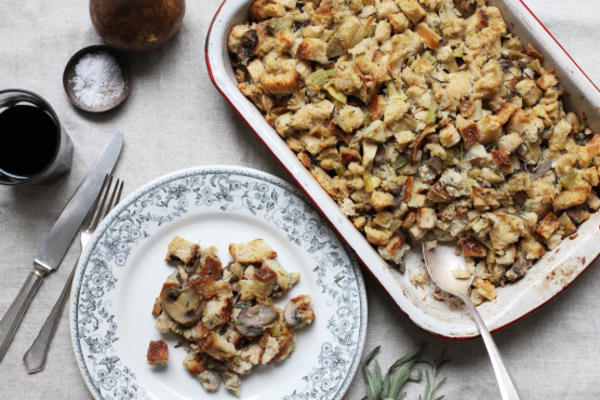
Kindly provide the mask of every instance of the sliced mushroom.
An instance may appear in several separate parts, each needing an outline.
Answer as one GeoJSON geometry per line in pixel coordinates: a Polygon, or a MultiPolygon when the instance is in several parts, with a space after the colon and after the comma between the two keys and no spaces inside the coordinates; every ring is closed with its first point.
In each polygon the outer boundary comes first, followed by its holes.
{"type": "Polygon", "coordinates": [[[182,289],[176,286],[172,286],[165,289],[161,295],[161,302],[163,309],[169,317],[179,324],[186,327],[192,326],[200,320],[202,316],[204,305],[202,298],[193,287],[182,289]]]}
{"type": "Polygon", "coordinates": [[[250,29],[242,35],[241,39],[241,43],[237,53],[238,61],[243,64],[246,64],[249,58],[250,58],[258,44],[259,40],[257,32],[255,29],[250,29]]]}
{"type": "Polygon", "coordinates": [[[244,336],[250,338],[254,338],[261,335],[265,327],[277,319],[279,315],[272,305],[270,306],[259,304],[246,308],[239,313],[236,324],[236,329],[244,336]]]}
{"type": "Polygon", "coordinates": [[[305,295],[301,295],[291,300],[286,306],[284,312],[284,318],[287,325],[293,328],[300,328],[311,323],[314,318],[314,311],[308,306],[311,300],[309,296],[305,295]]]}
{"type": "Polygon", "coordinates": [[[516,281],[523,277],[529,268],[530,264],[526,259],[524,252],[518,252],[516,261],[512,264],[511,268],[507,271],[506,276],[509,281],[512,282],[516,281]]]}
{"type": "Polygon", "coordinates": [[[549,159],[542,162],[536,167],[531,175],[531,180],[532,182],[540,178],[541,178],[551,169],[553,161],[549,159]]]}

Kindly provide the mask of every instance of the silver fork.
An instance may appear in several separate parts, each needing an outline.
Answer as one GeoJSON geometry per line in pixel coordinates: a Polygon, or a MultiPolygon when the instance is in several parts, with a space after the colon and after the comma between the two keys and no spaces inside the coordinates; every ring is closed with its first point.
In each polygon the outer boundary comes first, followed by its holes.
{"type": "Polygon", "coordinates": [[[29,349],[25,354],[23,359],[27,373],[31,374],[39,372],[44,369],[49,348],[54,336],[60,320],[66,299],[69,297],[70,289],[78,262],[82,252],[100,222],[119,201],[122,193],[123,185],[123,181],[116,178],[113,186],[113,176],[107,176],[104,181],[102,188],[90,213],[80,233],[80,253],[78,258],[59,297],[36,338],[29,349]]]}

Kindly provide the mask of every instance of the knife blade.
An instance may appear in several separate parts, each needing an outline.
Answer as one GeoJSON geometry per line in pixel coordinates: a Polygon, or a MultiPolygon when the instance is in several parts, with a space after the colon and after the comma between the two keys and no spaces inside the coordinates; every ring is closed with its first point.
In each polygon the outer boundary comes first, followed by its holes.
{"type": "Polygon", "coordinates": [[[57,220],[44,240],[34,261],[34,266],[44,272],[48,273],[58,268],[65,254],[79,229],[83,221],[99,192],[106,174],[110,174],[119,156],[123,143],[123,136],[121,132],[117,132],[110,139],[103,152],[74,193],[57,220]]]}
{"type": "Polygon", "coordinates": [[[0,362],[7,351],[27,309],[42,283],[45,276],[58,268],[76,234],[98,195],[106,175],[111,173],[119,157],[123,144],[123,136],[121,132],[117,132],[111,138],[98,159],[86,175],[63,210],[44,240],[33,263],[34,268],[29,274],[19,293],[0,321],[0,362]]]}

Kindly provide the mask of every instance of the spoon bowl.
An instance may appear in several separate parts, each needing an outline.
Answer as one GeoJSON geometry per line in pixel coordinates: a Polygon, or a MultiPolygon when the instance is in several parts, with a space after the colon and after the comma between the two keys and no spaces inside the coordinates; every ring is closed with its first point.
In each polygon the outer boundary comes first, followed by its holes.
{"type": "Polygon", "coordinates": [[[423,245],[423,255],[425,260],[425,264],[432,281],[441,289],[465,301],[469,296],[469,291],[473,281],[474,275],[466,279],[459,279],[455,277],[454,271],[461,270],[465,270],[466,265],[465,258],[456,252],[456,247],[451,245],[443,244],[438,244],[434,250],[429,251],[423,245]]]}

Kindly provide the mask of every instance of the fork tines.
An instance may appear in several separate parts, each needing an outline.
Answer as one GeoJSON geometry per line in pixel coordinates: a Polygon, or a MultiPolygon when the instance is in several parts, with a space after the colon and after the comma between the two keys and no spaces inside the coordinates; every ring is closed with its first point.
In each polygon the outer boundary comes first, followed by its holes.
{"type": "Polygon", "coordinates": [[[120,200],[123,187],[123,181],[119,179],[113,179],[113,175],[107,175],[104,181],[93,210],[94,210],[89,223],[88,229],[94,231],[99,223],[120,200]]]}

